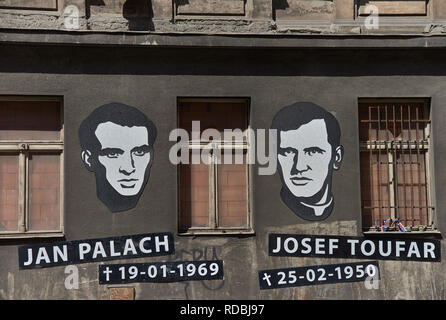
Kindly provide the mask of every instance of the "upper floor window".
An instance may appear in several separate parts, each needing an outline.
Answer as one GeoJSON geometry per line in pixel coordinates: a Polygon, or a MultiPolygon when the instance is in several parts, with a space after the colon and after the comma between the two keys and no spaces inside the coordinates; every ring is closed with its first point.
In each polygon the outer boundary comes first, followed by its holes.
{"type": "Polygon", "coordinates": [[[431,149],[431,125],[429,109],[429,102],[424,100],[409,100],[405,101],[391,100],[360,100],[359,107],[360,157],[361,187],[361,199],[363,230],[383,230],[383,223],[387,231],[399,231],[398,220],[406,228],[416,231],[424,231],[434,229],[433,216],[434,208],[432,204],[430,183],[431,171],[430,161],[431,149]],[[396,223],[389,224],[391,220],[396,223]]]}
{"type": "Polygon", "coordinates": [[[373,14],[381,16],[390,16],[388,17],[397,16],[405,16],[409,17],[418,16],[427,16],[428,14],[430,4],[428,0],[396,0],[391,1],[387,0],[356,0],[356,7],[358,16],[366,16],[370,14],[373,14]]]}
{"type": "Polygon", "coordinates": [[[58,8],[58,0],[0,0],[0,8],[21,9],[47,10],[57,10],[58,8]]]}
{"type": "Polygon", "coordinates": [[[63,115],[61,99],[50,97],[20,97],[0,96],[0,237],[28,237],[62,235],[63,230],[63,115]]]}
{"type": "Polygon", "coordinates": [[[174,3],[176,19],[182,16],[188,17],[193,16],[201,17],[206,16],[212,17],[221,16],[244,16],[245,12],[246,0],[190,0],[186,1],[176,0],[174,3]]]}
{"type": "Polygon", "coordinates": [[[207,100],[199,99],[181,99],[178,105],[179,127],[189,132],[189,151],[190,155],[188,164],[179,164],[179,231],[187,234],[206,233],[241,233],[252,232],[252,218],[250,206],[250,173],[247,159],[248,153],[247,140],[243,138],[228,140],[224,133],[224,129],[245,131],[248,127],[248,101],[244,99],[207,100]],[[215,133],[212,137],[206,137],[206,128],[215,133]],[[198,161],[193,161],[193,152],[199,155],[198,161]],[[198,127],[194,127],[193,121],[198,127]]]}

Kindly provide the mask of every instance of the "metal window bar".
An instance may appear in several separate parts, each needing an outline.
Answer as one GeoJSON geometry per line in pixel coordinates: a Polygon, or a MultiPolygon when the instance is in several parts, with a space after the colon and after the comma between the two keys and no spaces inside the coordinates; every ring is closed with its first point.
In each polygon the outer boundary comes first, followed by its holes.
{"type": "MultiPolygon", "coordinates": [[[[378,194],[377,192],[378,198],[378,204],[380,204],[379,209],[379,219],[382,220],[384,216],[383,213],[384,203],[382,199],[381,186],[381,176],[380,172],[381,162],[380,157],[381,153],[382,152],[378,151],[377,156],[377,169],[378,175],[377,173],[378,181],[378,194]]],[[[381,132],[381,119],[380,115],[381,111],[379,106],[377,109],[378,127],[377,125],[376,140],[380,140],[379,139],[379,136],[381,132]]]]}
{"type": "MultiPolygon", "coordinates": [[[[397,190],[396,194],[397,193],[399,196],[400,192],[398,191],[402,190],[402,197],[405,205],[406,203],[407,205],[406,183],[406,176],[404,160],[404,152],[403,148],[404,142],[404,119],[403,117],[404,113],[403,104],[400,104],[400,112],[401,128],[401,132],[402,138],[399,142],[401,147],[401,153],[399,154],[400,162],[401,163],[396,162],[396,169],[398,172],[398,164],[400,164],[402,179],[402,184],[401,189],[397,190]]],[[[400,211],[401,206],[399,202],[397,204],[398,210],[397,214],[399,218],[403,214],[402,210],[400,211]]],[[[404,208],[404,216],[406,216],[407,212],[406,208],[404,208]]],[[[399,176],[397,172],[396,177],[398,180],[399,176]]],[[[396,184],[398,188],[399,183],[397,182],[396,184]]],[[[395,159],[398,159],[398,155],[397,153],[397,158],[395,159]]]]}
{"type": "MultiPolygon", "coordinates": [[[[416,141],[420,140],[419,139],[419,121],[418,123],[419,117],[419,110],[420,109],[416,108],[416,131],[415,129],[416,141]]],[[[420,147],[418,143],[417,146],[417,162],[420,163],[420,147]]],[[[418,189],[418,193],[419,201],[417,202],[421,203],[422,193],[422,189],[420,186],[418,189]]],[[[421,180],[421,176],[419,173],[417,176],[418,184],[419,186],[421,185],[420,178],[421,180]]],[[[420,210],[418,211],[420,218],[422,215],[422,208],[418,208],[420,210]]],[[[421,170],[421,166],[418,166],[419,170],[421,170]]],[[[426,221],[427,223],[425,224],[428,224],[428,221],[426,221]]],[[[427,201],[427,196],[426,199],[427,201]]],[[[426,205],[427,207],[427,202],[426,205]]]]}
{"type": "MultiPolygon", "coordinates": [[[[429,225],[433,225],[432,217],[432,213],[434,209],[434,208],[429,205],[429,189],[426,187],[424,190],[425,196],[425,201],[427,209],[426,210],[426,224],[429,225]]],[[[424,181],[427,187],[428,182],[428,173],[429,163],[425,160],[424,167],[424,181]]],[[[428,130],[430,130],[430,122],[425,129],[424,127],[424,130],[422,130],[423,134],[423,140],[421,141],[427,141],[428,138],[429,138],[430,134],[428,130]],[[429,136],[427,137],[426,138],[426,134],[429,136]]],[[[425,112],[428,113],[426,109],[424,108],[422,109],[421,110],[423,116],[425,112]]]]}
{"type": "MultiPolygon", "coordinates": [[[[412,204],[411,213],[412,225],[415,218],[415,214],[414,209],[415,205],[414,192],[413,188],[414,184],[413,171],[414,171],[412,159],[412,155],[411,148],[408,148],[409,154],[410,177],[411,193],[411,206],[412,204]]],[[[407,143],[409,146],[411,143],[412,139],[411,130],[412,132],[411,113],[411,105],[407,103],[408,113],[409,122],[408,131],[409,135],[407,143]]],[[[419,173],[422,167],[418,167],[417,170],[419,173]]]]}
{"type": "Polygon", "coordinates": [[[383,104],[369,103],[367,107],[368,119],[360,119],[360,125],[368,125],[368,141],[360,141],[361,151],[369,151],[370,190],[371,206],[366,206],[362,200],[362,208],[371,210],[372,221],[382,221],[387,218],[396,219],[400,217],[404,225],[412,227],[431,225],[430,213],[433,208],[429,204],[426,164],[421,165],[427,161],[425,155],[429,148],[429,144],[426,135],[426,129],[430,123],[429,119],[424,117],[424,103],[392,103],[390,109],[387,103],[383,104]],[[390,137],[390,127],[393,127],[393,138],[390,137]],[[415,140],[413,140],[412,130],[415,130],[415,140]],[[414,171],[417,171],[417,179],[414,178],[414,171]],[[387,190],[387,195],[384,195],[383,187],[387,190]],[[377,186],[374,182],[374,174],[377,181],[377,186]],[[373,170],[374,164],[376,167],[375,174],[373,170]],[[418,193],[418,200],[414,199],[418,193]],[[383,153],[388,155],[382,158],[383,153]],[[377,136],[372,136],[375,131],[377,136]],[[414,213],[418,210],[418,216],[414,213]]]}

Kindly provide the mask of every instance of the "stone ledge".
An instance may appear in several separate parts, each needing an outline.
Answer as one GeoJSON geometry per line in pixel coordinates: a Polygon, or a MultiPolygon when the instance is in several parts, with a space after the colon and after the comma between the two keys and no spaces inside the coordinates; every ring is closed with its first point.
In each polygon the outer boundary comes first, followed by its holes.
{"type": "Polygon", "coordinates": [[[402,35],[350,34],[346,35],[334,34],[303,34],[281,33],[247,34],[228,33],[224,34],[184,33],[174,32],[170,33],[144,32],[132,32],[110,31],[106,32],[88,31],[65,31],[12,29],[0,28],[0,43],[43,45],[74,45],[97,46],[123,46],[146,47],[150,46],[165,47],[203,47],[248,48],[367,48],[446,48],[446,34],[439,33],[431,34],[402,35]]]}

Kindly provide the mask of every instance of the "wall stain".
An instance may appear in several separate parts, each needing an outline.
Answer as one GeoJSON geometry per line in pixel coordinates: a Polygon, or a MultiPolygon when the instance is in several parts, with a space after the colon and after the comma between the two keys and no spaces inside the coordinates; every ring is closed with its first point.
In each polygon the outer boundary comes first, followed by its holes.
{"type": "MultiPolygon", "coordinates": [[[[178,261],[197,261],[216,260],[220,260],[217,253],[217,248],[214,246],[206,246],[202,248],[180,249],[176,250],[175,254],[169,257],[168,262],[178,261]]],[[[201,280],[199,281],[204,288],[211,291],[217,291],[223,288],[225,284],[225,280],[224,278],[221,280],[201,280]]],[[[190,286],[190,281],[186,281],[184,284],[185,299],[190,300],[188,289],[190,286]]]]}

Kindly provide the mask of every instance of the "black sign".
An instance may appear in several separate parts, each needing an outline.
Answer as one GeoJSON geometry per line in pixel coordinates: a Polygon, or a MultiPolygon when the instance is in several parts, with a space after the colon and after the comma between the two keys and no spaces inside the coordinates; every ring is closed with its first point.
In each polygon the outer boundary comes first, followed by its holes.
{"type": "Polygon", "coordinates": [[[286,287],[290,287],[347,282],[355,282],[368,280],[372,281],[379,280],[379,266],[377,261],[366,262],[339,264],[312,266],[281,269],[265,270],[259,271],[259,281],[260,289],[270,289],[286,287]]]}
{"type": "Polygon", "coordinates": [[[191,261],[169,262],[140,263],[130,264],[99,265],[99,284],[116,284],[140,282],[172,282],[196,280],[210,280],[223,279],[223,260],[215,260],[211,261],[191,261]]]}
{"type": "Polygon", "coordinates": [[[437,262],[441,261],[441,249],[439,240],[411,239],[372,239],[360,237],[309,235],[277,234],[269,234],[269,256],[276,256],[315,257],[341,258],[396,260],[423,261],[432,261],[437,262]]]}
{"type": "Polygon", "coordinates": [[[19,268],[24,269],[50,267],[53,266],[75,264],[89,262],[152,256],[169,255],[174,253],[173,233],[153,233],[151,234],[143,234],[115,237],[83,240],[26,246],[22,246],[18,248],[19,262],[19,268]]]}

